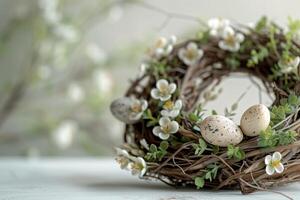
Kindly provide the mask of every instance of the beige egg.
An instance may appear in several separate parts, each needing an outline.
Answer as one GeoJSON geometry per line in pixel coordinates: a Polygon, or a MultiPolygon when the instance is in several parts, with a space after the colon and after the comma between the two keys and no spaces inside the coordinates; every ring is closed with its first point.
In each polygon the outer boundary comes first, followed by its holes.
{"type": "Polygon", "coordinates": [[[266,130],[270,123],[270,114],[269,110],[266,106],[262,104],[257,104],[259,105],[254,105],[247,109],[243,114],[241,118],[240,124],[242,131],[245,135],[253,137],[259,135],[261,131],[262,131],[266,130]]]}
{"type": "Polygon", "coordinates": [[[213,115],[204,119],[200,124],[200,130],[203,137],[208,143],[222,147],[226,147],[230,144],[235,145],[240,143],[243,139],[243,135],[239,127],[231,120],[223,116],[219,115],[213,115]]]}

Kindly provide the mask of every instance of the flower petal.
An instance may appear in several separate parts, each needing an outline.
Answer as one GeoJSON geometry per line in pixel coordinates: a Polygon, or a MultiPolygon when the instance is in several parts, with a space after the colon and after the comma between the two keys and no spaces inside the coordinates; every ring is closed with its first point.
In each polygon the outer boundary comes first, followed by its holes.
{"type": "Polygon", "coordinates": [[[176,109],[180,110],[182,107],[182,101],[179,99],[180,100],[176,100],[174,107],[176,109]]]}
{"type": "Polygon", "coordinates": [[[169,91],[171,94],[174,93],[177,87],[175,83],[171,83],[169,86],[169,91]]]}
{"type": "Polygon", "coordinates": [[[171,95],[164,95],[166,96],[161,96],[158,98],[162,101],[166,101],[170,99],[171,97],[171,95]]]}
{"type": "Polygon", "coordinates": [[[148,102],[145,100],[141,100],[141,105],[142,111],[145,111],[146,110],[148,106],[148,102]]]}
{"type": "Polygon", "coordinates": [[[179,128],[179,124],[175,121],[172,121],[170,124],[170,133],[176,133],[177,132],[179,128]]]}
{"type": "Polygon", "coordinates": [[[275,160],[281,160],[282,158],[282,156],[280,152],[274,152],[272,158],[273,162],[275,160]]]}
{"type": "Polygon", "coordinates": [[[166,110],[162,110],[161,113],[161,115],[165,117],[169,117],[169,112],[166,110]]]}
{"type": "Polygon", "coordinates": [[[167,117],[162,117],[161,119],[160,117],[159,124],[160,126],[164,126],[171,122],[171,120],[167,117]]]}
{"type": "Polygon", "coordinates": [[[155,136],[160,136],[158,135],[162,132],[160,126],[155,126],[152,131],[155,136]]]}
{"type": "Polygon", "coordinates": [[[267,155],[265,158],[265,164],[268,165],[270,164],[272,160],[272,156],[271,155],[267,155]]]}
{"type": "Polygon", "coordinates": [[[275,170],[272,166],[268,165],[266,167],[266,173],[269,175],[273,175],[275,171],[275,170]]]}
{"type": "Polygon", "coordinates": [[[159,94],[159,90],[155,88],[151,90],[151,97],[155,99],[159,99],[160,98],[159,94]]]}
{"type": "Polygon", "coordinates": [[[164,88],[168,87],[169,84],[167,80],[163,79],[161,79],[157,81],[156,86],[160,91],[162,89],[160,88],[164,88]]]}
{"type": "Polygon", "coordinates": [[[163,140],[167,140],[170,136],[170,134],[160,133],[159,136],[159,138],[163,140]]]}
{"type": "Polygon", "coordinates": [[[173,110],[168,113],[169,115],[169,117],[174,118],[178,116],[180,112],[180,110],[173,110]]]}
{"type": "Polygon", "coordinates": [[[278,166],[275,167],[275,171],[278,173],[282,173],[284,171],[284,167],[282,163],[279,163],[278,166]]]}
{"type": "Polygon", "coordinates": [[[191,42],[187,45],[187,49],[191,50],[194,51],[192,50],[197,50],[198,48],[197,44],[193,42],[191,42]]]}

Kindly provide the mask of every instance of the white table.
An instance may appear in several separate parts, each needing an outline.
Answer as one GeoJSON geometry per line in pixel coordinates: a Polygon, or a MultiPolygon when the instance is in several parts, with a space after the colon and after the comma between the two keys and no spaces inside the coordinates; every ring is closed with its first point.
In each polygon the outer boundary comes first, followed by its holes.
{"type": "MultiPolygon", "coordinates": [[[[126,171],[120,170],[115,161],[111,158],[106,158],[98,159],[94,158],[78,159],[52,159],[32,160],[20,159],[2,158],[0,161],[0,200],[41,200],[45,199],[50,200],[107,200],[123,199],[144,200],[192,200],[196,199],[203,200],[229,200],[241,199],[246,200],[250,199],[261,200],[273,200],[286,199],[279,195],[267,192],[256,192],[258,193],[243,196],[237,191],[200,191],[189,189],[175,189],[158,182],[150,182],[144,181],[132,176],[126,171]]],[[[277,190],[283,192],[296,200],[300,198],[300,183],[296,183],[282,188],[277,188],[277,190]]]]}

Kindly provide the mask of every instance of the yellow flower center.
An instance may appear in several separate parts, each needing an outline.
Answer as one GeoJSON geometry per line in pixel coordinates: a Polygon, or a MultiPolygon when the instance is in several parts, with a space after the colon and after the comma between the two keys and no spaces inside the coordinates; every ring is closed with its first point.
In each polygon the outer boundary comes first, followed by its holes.
{"type": "Polygon", "coordinates": [[[185,53],[186,58],[188,58],[190,60],[194,59],[196,55],[195,51],[193,50],[187,50],[186,55],[185,53]]]}
{"type": "Polygon", "coordinates": [[[165,41],[162,39],[158,39],[155,44],[155,46],[154,44],[155,48],[163,48],[165,44],[165,41]]]}
{"type": "Polygon", "coordinates": [[[167,101],[166,101],[163,107],[164,109],[169,110],[173,109],[174,105],[175,104],[171,101],[169,100],[167,101]]]}
{"type": "Polygon", "coordinates": [[[169,133],[171,128],[169,124],[167,124],[167,125],[161,128],[164,133],[167,134],[169,133]]]}
{"type": "Polygon", "coordinates": [[[277,168],[280,164],[280,160],[275,160],[271,162],[271,166],[274,168],[277,168]]]}
{"type": "Polygon", "coordinates": [[[163,85],[162,87],[161,85],[159,92],[160,90],[161,95],[167,95],[169,92],[168,86],[167,85],[163,85]]]}
{"type": "Polygon", "coordinates": [[[133,112],[138,113],[142,111],[142,108],[140,104],[138,103],[134,103],[133,105],[132,103],[131,109],[133,112]]]}
{"type": "Polygon", "coordinates": [[[225,42],[228,44],[226,45],[233,46],[234,46],[235,43],[235,39],[233,34],[231,35],[229,35],[225,40],[225,42]]]}

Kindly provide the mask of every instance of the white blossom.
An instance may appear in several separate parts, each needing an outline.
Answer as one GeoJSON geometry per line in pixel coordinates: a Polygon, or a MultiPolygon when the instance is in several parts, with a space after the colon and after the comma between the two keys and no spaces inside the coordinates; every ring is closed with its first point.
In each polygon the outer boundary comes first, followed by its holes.
{"type": "Polygon", "coordinates": [[[266,172],[268,175],[272,175],[276,172],[278,173],[282,173],[284,171],[284,167],[282,163],[281,162],[282,156],[280,152],[276,152],[271,156],[272,155],[267,155],[265,158],[266,172]]]}
{"type": "Polygon", "coordinates": [[[228,19],[218,18],[213,18],[208,21],[208,25],[210,29],[210,35],[217,37],[221,37],[223,36],[225,31],[230,24],[230,21],[228,19]]]}
{"type": "Polygon", "coordinates": [[[235,32],[232,28],[228,27],[224,33],[222,40],[219,41],[219,47],[224,50],[229,50],[227,51],[235,52],[239,50],[240,48],[240,43],[244,41],[244,35],[240,33],[235,33],[235,32]]]}
{"type": "Polygon", "coordinates": [[[196,43],[192,42],[190,42],[185,48],[181,48],[178,52],[178,56],[185,64],[189,66],[194,64],[202,58],[203,54],[203,50],[199,48],[198,47],[196,43]]]}
{"type": "Polygon", "coordinates": [[[52,25],[56,25],[56,24],[60,23],[62,17],[60,13],[58,11],[58,5],[59,1],[57,0],[39,0],[39,6],[43,13],[43,16],[47,23],[52,25]]]}
{"type": "Polygon", "coordinates": [[[142,117],[144,111],[147,109],[148,105],[148,104],[146,100],[140,100],[132,98],[132,101],[130,107],[130,111],[128,116],[129,120],[133,121],[138,120],[142,117]]]}
{"type": "Polygon", "coordinates": [[[71,83],[69,86],[68,91],[68,95],[69,97],[72,101],[77,103],[78,102],[82,101],[84,99],[85,95],[84,91],[81,86],[76,83],[71,83]]]}
{"type": "Polygon", "coordinates": [[[140,157],[134,157],[133,160],[134,161],[129,164],[129,169],[130,169],[132,174],[135,175],[140,175],[138,176],[143,177],[147,170],[147,165],[144,159],[140,157]]]}
{"type": "Polygon", "coordinates": [[[116,160],[119,164],[121,168],[121,169],[125,169],[130,170],[133,175],[138,175],[141,177],[146,173],[147,169],[147,165],[144,159],[140,157],[135,157],[130,155],[126,150],[118,148],[116,148],[117,153],[117,157],[116,160]]]}
{"type": "Polygon", "coordinates": [[[113,80],[111,74],[109,72],[102,70],[98,70],[94,72],[93,77],[96,84],[100,93],[100,95],[102,95],[104,96],[111,93],[113,86],[113,80]]]}
{"type": "Polygon", "coordinates": [[[149,145],[145,139],[146,138],[141,139],[140,142],[141,146],[145,148],[147,150],[149,150],[149,145]]]}
{"type": "Polygon", "coordinates": [[[176,84],[172,83],[169,84],[167,80],[163,79],[159,79],[156,84],[156,88],[154,88],[151,90],[151,94],[152,98],[156,99],[160,99],[162,101],[166,101],[170,99],[172,94],[175,92],[177,87],[176,84]]]}
{"type": "Polygon", "coordinates": [[[166,56],[170,53],[171,53],[173,49],[173,45],[175,44],[177,40],[176,36],[172,36],[169,38],[161,37],[156,41],[154,45],[149,51],[150,56],[151,56],[158,59],[164,56],[166,56]]]}
{"type": "Polygon", "coordinates": [[[71,121],[64,121],[53,133],[52,135],[55,143],[56,143],[59,148],[64,149],[68,148],[72,143],[73,141],[74,134],[77,130],[77,125],[75,122],[71,121]]]}
{"type": "Polygon", "coordinates": [[[91,43],[87,45],[86,50],[86,54],[89,58],[94,64],[104,64],[102,63],[106,62],[107,58],[107,53],[97,45],[93,43],[91,43]]]}
{"type": "Polygon", "coordinates": [[[290,61],[284,61],[282,60],[278,62],[279,67],[281,68],[281,72],[285,74],[287,74],[293,72],[297,73],[298,68],[300,61],[300,57],[296,57],[293,59],[288,60],[290,61]]]}
{"type": "Polygon", "coordinates": [[[58,25],[54,27],[54,33],[59,37],[62,39],[66,40],[68,42],[72,42],[70,43],[77,41],[79,37],[77,31],[73,26],[64,24],[58,24],[58,25]]]}
{"type": "Polygon", "coordinates": [[[169,100],[165,102],[163,106],[163,110],[161,111],[161,115],[165,117],[167,117],[174,118],[178,116],[182,107],[182,101],[180,100],[176,100],[175,103],[169,100]]]}
{"type": "Polygon", "coordinates": [[[115,148],[117,153],[116,161],[118,162],[122,170],[123,169],[129,169],[129,165],[131,161],[130,162],[131,157],[127,151],[123,149],[117,148],[115,148]]]}
{"type": "Polygon", "coordinates": [[[154,127],[152,132],[153,132],[154,135],[159,137],[159,138],[163,140],[167,140],[170,136],[170,135],[175,133],[177,132],[179,128],[179,124],[175,121],[171,121],[168,117],[161,117],[159,121],[159,126],[154,127]]]}

